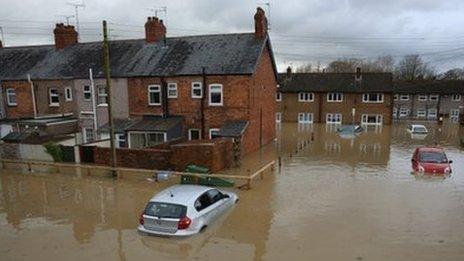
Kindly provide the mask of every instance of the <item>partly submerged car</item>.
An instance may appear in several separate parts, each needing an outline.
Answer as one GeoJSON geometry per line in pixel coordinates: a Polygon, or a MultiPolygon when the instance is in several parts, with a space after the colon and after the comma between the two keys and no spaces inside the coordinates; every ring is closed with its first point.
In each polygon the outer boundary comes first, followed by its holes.
{"type": "Polygon", "coordinates": [[[341,138],[352,139],[356,137],[358,135],[364,130],[361,126],[357,125],[341,125],[337,130],[341,138]]]}
{"type": "Polygon", "coordinates": [[[224,192],[214,188],[204,186],[192,185],[175,185],[164,190],[153,197],[148,203],[139,220],[138,231],[154,235],[177,236],[186,236],[195,234],[201,232],[209,226],[235,204],[238,200],[238,196],[232,192],[224,192]]]}
{"type": "Polygon", "coordinates": [[[424,135],[428,134],[428,132],[427,128],[423,125],[415,124],[411,124],[407,129],[411,134],[415,134],[424,135]]]}
{"type": "Polygon", "coordinates": [[[441,174],[449,174],[452,172],[451,165],[452,161],[448,159],[444,151],[445,150],[441,148],[431,147],[420,147],[415,150],[411,160],[412,164],[412,168],[415,173],[441,174]]]}

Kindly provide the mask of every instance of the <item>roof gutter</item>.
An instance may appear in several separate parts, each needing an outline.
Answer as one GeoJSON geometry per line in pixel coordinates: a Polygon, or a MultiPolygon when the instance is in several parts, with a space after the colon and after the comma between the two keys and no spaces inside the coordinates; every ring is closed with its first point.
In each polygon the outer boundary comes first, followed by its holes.
{"type": "Polygon", "coordinates": [[[29,82],[31,90],[32,102],[33,108],[34,120],[37,116],[37,111],[36,102],[34,86],[29,73],[28,75],[27,73],[27,81],[29,82]]]}

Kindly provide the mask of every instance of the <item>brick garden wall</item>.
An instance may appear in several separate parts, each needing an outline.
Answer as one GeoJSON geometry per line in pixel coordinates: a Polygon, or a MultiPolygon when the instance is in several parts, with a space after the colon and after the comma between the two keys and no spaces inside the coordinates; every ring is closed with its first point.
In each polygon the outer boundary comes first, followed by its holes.
{"type": "MultiPolygon", "coordinates": [[[[171,151],[167,150],[139,149],[134,149],[120,148],[116,149],[117,159],[117,166],[120,167],[133,168],[150,169],[154,169],[165,170],[170,169],[169,162],[171,151]]],[[[96,147],[95,146],[94,153],[95,164],[100,165],[110,165],[110,148],[96,147]]]]}

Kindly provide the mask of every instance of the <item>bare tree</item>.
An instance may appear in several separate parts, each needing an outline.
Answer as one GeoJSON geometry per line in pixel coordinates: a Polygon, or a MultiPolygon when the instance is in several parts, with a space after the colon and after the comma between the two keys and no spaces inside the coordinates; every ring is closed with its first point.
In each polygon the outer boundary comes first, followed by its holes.
{"type": "Polygon", "coordinates": [[[308,73],[313,71],[312,65],[311,63],[308,63],[304,64],[300,66],[298,66],[295,70],[296,73],[308,73]]]}
{"type": "Polygon", "coordinates": [[[407,55],[401,60],[400,60],[396,67],[395,72],[395,78],[399,80],[413,81],[423,79],[432,79],[436,76],[435,69],[425,62],[423,60],[420,55],[407,55]]]}
{"type": "Polygon", "coordinates": [[[354,58],[346,59],[339,59],[335,61],[330,62],[326,69],[328,73],[329,72],[339,73],[346,72],[355,72],[356,68],[362,65],[362,61],[358,59],[354,58]]]}
{"type": "Polygon", "coordinates": [[[451,69],[440,75],[439,78],[443,80],[464,80],[464,69],[460,68],[453,68],[455,69],[451,69]]]}

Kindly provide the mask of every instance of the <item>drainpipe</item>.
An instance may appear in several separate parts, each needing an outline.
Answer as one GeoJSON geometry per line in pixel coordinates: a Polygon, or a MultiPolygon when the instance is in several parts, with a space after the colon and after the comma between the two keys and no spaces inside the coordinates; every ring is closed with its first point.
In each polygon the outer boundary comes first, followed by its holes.
{"type": "Polygon", "coordinates": [[[168,97],[167,83],[164,77],[161,77],[161,84],[162,92],[161,90],[162,104],[162,117],[165,118],[169,117],[168,97]]]}
{"type": "Polygon", "coordinates": [[[95,96],[95,90],[94,85],[93,72],[91,67],[89,70],[89,75],[91,92],[92,100],[91,98],[92,104],[93,113],[94,129],[94,133],[97,133],[98,128],[97,119],[97,114],[95,96]]]}
{"type": "Polygon", "coordinates": [[[200,108],[201,126],[201,136],[204,137],[205,137],[205,128],[204,109],[204,102],[206,95],[206,67],[202,67],[202,95],[200,104],[200,108]]]}
{"type": "Polygon", "coordinates": [[[33,109],[34,119],[37,118],[37,112],[36,103],[34,87],[33,83],[31,79],[30,74],[28,74],[27,77],[27,79],[30,85],[31,91],[32,101],[33,109]]]}

